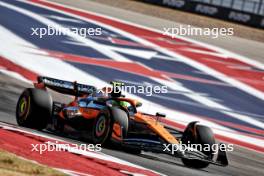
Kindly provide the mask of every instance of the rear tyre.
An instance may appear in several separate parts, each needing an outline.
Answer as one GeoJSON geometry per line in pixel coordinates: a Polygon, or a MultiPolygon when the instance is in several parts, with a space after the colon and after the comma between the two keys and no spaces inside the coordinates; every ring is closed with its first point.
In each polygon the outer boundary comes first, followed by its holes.
{"type": "MultiPolygon", "coordinates": [[[[122,130],[122,138],[125,139],[127,137],[129,124],[128,114],[123,110],[119,108],[112,108],[111,111],[112,111],[112,115],[114,120],[114,122],[118,123],[121,126],[122,130]]],[[[141,153],[141,149],[134,148],[132,147],[122,146],[122,149],[126,152],[131,154],[135,154],[137,155],[141,153]]]]}
{"type": "Polygon", "coordinates": [[[111,108],[111,112],[113,119],[114,123],[115,123],[119,124],[122,129],[122,137],[123,139],[127,137],[129,123],[128,120],[128,114],[123,110],[119,108],[113,107],[115,108],[111,108]]]}
{"type": "Polygon", "coordinates": [[[47,92],[43,90],[31,88],[26,88],[19,98],[16,108],[16,119],[19,126],[21,126],[40,130],[45,128],[50,120],[51,120],[52,112],[52,99],[51,95],[47,92]]]}
{"type": "Polygon", "coordinates": [[[92,142],[95,144],[100,144],[104,145],[108,140],[112,130],[112,126],[111,117],[110,119],[109,115],[104,114],[100,114],[94,121],[94,124],[92,128],[92,142]]]}
{"type": "MultiPolygon", "coordinates": [[[[204,149],[206,145],[208,149],[208,143],[210,147],[210,150],[206,151],[199,150],[203,153],[208,156],[208,159],[212,159],[213,157],[213,152],[212,147],[214,143],[215,145],[215,140],[214,135],[211,129],[208,127],[200,125],[193,124],[193,127],[190,129],[185,130],[185,131],[182,138],[182,143],[184,144],[188,144],[188,140],[190,144],[201,144],[203,150],[204,149]]],[[[183,158],[182,157],[182,161],[186,166],[199,169],[203,168],[208,167],[209,163],[198,160],[191,160],[183,158]]]]}

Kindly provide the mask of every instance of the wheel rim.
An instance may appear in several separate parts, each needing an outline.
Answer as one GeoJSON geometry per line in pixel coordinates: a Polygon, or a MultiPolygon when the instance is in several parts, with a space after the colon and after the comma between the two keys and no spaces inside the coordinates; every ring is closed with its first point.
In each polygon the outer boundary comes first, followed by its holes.
{"type": "Polygon", "coordinates": [[[96,124],[96,132],[95,130],[96,134],[97,138],[98,137],[102,136],[105,132],[107,128],[106,129],[106,124],[107,120],[105,116],[101,115],[103,116],[100,116],[96,124]]]}
{"type": "Polygon", "coordinates": [[[29,110],[30,106],[29,108],[30,104],[30,98],[28,97],[24,97],[20,99],[18,110],[19,112],[19,116],[21,120],[26,120],[29,110]]]}

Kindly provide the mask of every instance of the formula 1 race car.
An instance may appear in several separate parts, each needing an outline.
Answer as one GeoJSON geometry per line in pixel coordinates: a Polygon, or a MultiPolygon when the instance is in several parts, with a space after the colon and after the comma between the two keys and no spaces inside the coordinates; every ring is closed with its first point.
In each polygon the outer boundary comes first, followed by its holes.
{"type": "Polygon", "coordinates": [[[211,129],[196,122],[191,122],[183,132],[179,131],[167,126],[160,122],[160,118],[165,118],[165,115],[161,113],[156,113],[156,115],[152,115],[139,112],[136,109],[142,105],[138,100],[127,98],[122,95],[121,91],[113,91],[119,90],[123,83],[113,82],[113,87],[106,87],[102,89],[97,89],[93,86],[46,77],[38,77],[38,82],[34,84],[34,88],[27,88],[21,95],[17,103],[16,114],[17,123],[21,126],[40,130],[50,128],[58,132],[66,133],[72,131],[93,143],[105,145],[111,143],[119,145],[126,151],[135,154],[139,154],[142,150],[159,153],[165,153],[182,159],[182,161],[186,166],[196,168],[204,168],[211,164],[223,166],[227,166],[228,162],[226,152],[221,150],[214,152],[211,147],[214,145],[221,145],[215,143],[214,135],[211,129]],[[75,96],[73,100],[67,104],[53,101],[52,97],[47,88],[63,94],[75,96]],[[183,148],[181,144],[198,144],[203,146],[209,145],[208,151],[187,147],[183,148]]]}

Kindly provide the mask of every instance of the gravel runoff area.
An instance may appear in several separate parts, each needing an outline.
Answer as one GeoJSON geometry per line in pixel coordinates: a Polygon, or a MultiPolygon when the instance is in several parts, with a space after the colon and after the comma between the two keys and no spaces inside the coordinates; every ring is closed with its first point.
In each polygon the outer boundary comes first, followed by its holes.
{"type": "Polygon", "coordinates": [[[162,7],[157,5],[154,5],[143,2],[143,0],[93,0],[93,1],[120,8],[125,9],[136,12],[141,13],[155,17],[157,17],[176,22],[204,28],[234,28],[234,35],[243,38],[264,42],[264,30],[246,26],[213,18],[200,15],[192,13],[182,11],[166,7],[162,7]]]}
{"type": "Polygon", "coordinates": [[[14,154],[10,153],[0,149],[0,175],[5,176],[66,176],[66,174],[60,172],[46,166],[35,163],[28,160],[24,160],[24,159],[19,157],[14,154]]]}

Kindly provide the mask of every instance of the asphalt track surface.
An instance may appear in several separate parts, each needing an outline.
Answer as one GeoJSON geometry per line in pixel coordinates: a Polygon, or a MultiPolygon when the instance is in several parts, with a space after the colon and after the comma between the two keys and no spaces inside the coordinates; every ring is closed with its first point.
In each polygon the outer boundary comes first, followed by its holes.
{"type": "MultiPolygon", "coordinates": [[[[155,154],[148,152],[144,152],[138,156],[129,154],[121,151],[110,149],[103,149],[102,152],[104,153],[130,162],[144,167],[158,172],[167,175],[175,176],[173,175],[185,176],[194,175],[198,176],[217,175],[235,175],[239,176],[246,175],[250,176],[253,175],[261,175],[263,172],[264,158],[263,154],[239,147],[235,147],[233,152],[228,152],[229,166],[227,167],[220,167],[212,165],[205,169],[201,170],[194,169],[185,167],[179,159],[168,156],[167,155],[155,154]]],[[[32,85],[18,80],[10,77],[0,72],[0,100],[1,98],[0,107],[0,121],[5,122],[12,124],[17,124],[15,118],[15,111],[16,103],[20,95],[24,88],[28,87],[32,87],[32,85]]],[[[79,141],[73,140],[70,138],[60,137],[67,141],[75,143],[84,143],[79,141]]],[[[58,100],[63,101],[67,100],[65,98],[61,98],[58,94],[52,94],[58,100]]],[[[55,135],[43,132],[47,135],[52,137],[55,135]]]]}
{"type": "MultiPolygon", "coordinates": [[[[122,152],[114,150],[108,149],[104,149],[103,152],[105,153],[125,160],[162,173],[168,175],[260,175],[263,171],[264,158],[263,154],[252,151],[238,147],[236,147],[234,151],[228,153],[228,157],[230,161],[230,165],[225,168],[214,166],[209,166],[209,168],[202,170],[198,170],[192,169],[185,167],[181,164],[180,160],[170,157],[162,155],[158,155],[150,153],[144,153],[139,156],[132,155],[122,152]]],[[[0,105],[0,121],[16,124],[15,117],[15,112],[14,114],[17,99],[19,95],[25,87],[29,87],[31,85],[9,77],[1,73],[0,78],[0,96],[1,100],[0,105]]],[[[75,66],[81,68],[81,65],[76,64],[75,66]]],[[[6,27],[12,23],[5,23],[6,27]]],[[[57,98],[61,99],[60,97],[55,95],[57,98]]],[[[40,45],[43,43],[35,43],[40,45]]],[[[243,123],[239,121],[235,123],[243,123]]],[[[83,51],[79,50],[84,55],[83,51]]],[[[6,13],[10,13],[7,10],[6,13]]],[[[56,48],[59,50],[62,48],[56,48]]],[[[100,73],[101,70],[97,71],[100,73]]],[[[45,46],[40,46],[45,48],[45,46]]],[[[91,69],[93,67],[88,67],[91,69]]],[[[94,70],[96,73],[96,69],[94,70]]]]}

